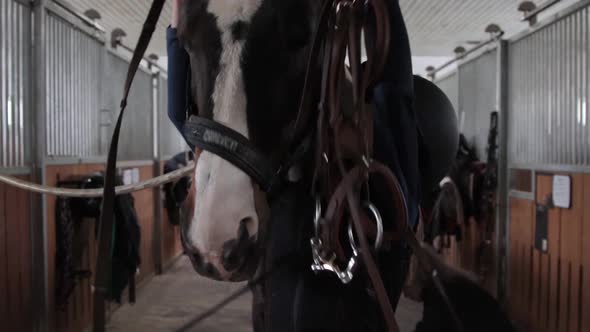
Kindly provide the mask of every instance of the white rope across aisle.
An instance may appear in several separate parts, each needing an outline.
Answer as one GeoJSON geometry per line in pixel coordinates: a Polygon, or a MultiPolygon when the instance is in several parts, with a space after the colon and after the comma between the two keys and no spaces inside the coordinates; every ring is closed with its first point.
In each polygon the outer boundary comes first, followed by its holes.
{"type": "MultiPolygon", "coordinates": [[[[0,182],[4,183],[8,185],[28,191],[41,194],[45,194],[63,197],[73,197],[84,198],[101,197],[103,194],[103,188],[91,189],[75,189],[52,187],[33,183],[10,176],[0,174],[0,182]]],[[[116,195],[126,194],[156,187],[169,183],[191,174],[195,166],[194,162],[190,162],[187,166],[169,173],[131,185],[116,186],[116,195]]]]}

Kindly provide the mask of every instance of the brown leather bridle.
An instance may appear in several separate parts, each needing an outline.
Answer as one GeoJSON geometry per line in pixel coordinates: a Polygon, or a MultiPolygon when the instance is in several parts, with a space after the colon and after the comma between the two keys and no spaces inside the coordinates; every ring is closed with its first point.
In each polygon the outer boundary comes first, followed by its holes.
{"type": "MultiPolygon", "coordinates": [[[[381,78],[390,47],[390,24],[386,0],[325,0],[312,44],[299,111],[290,131],[290,136],[279,165],[273,165],[248,139],[231,129],[206,118],[191,117],[186,126],[186,137],[198,148],[217,154],[246,172],[271,197],[279,191],[286,173],[311,146],[315,146],[315,166],[311,186],[318,203],[315,237],[311,238],[315,271],[343,272],[340,266],[346,265],[345,274],[337,274],[343,282],[349,282],[359,261],[359,253],[372,285],[389,332],[399,331],[394,315],[394,311],[371,251],[367,235],[377,242],[380,230],[377,213],[371,216],[364,210],[369,176],[380,176],[389,190],[396,215],[392,225],[381,225],[382,241],[392,242],[404,239],[414,251],[423,267],[431,274],[434,283],[447,303],[458,332],[463,329],[432,264],[409,226],[406,202],[398,180],[388,167],[372,159],[373,120],[371,107],[366,105],[373,87],[381,78]],[[321,70],[321,93],[318,108],[309,107],[312,86],[318,59],[321,70]],[[346,108],[340,103],[346,84],[350,84],[352,107],[346,108]],[[346,225],[350,227],[349,243],[352,247],[352,257],[347,258],[348,248],[341,234],[346,225]],[[367,62],[361,63],[361,33],[366,35],[367,62]],[[349,58],[351,83],[346,81],[345,55],[349,58]],[[325,203],[328,207],[323,214],[321,208],[325,203]]],[[[94,298],[94,331],[104,331],[105,308],[104,301],[109,286],[111,241],[115,192],[114,187],[118,141],[122,118],[133,78],[154,31],[165,0],[154,0],[133,56],[128,73],[120,112],[109,150],[100,227],[94,298]]]]}

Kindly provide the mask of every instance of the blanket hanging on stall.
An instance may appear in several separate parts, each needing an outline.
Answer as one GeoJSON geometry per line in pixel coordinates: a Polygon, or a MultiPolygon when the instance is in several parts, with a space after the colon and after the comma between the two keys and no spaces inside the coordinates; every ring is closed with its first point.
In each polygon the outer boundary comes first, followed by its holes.
{"type": "MultiPolygon", "coordinates": [[[[56,202],[56,273],[56,300],[59,307],[63,309],[67,306],[70,298],[79,282],[91,276],[91,266],[82,266],[83,258],[89,247],[92,221],[96,221],[94,229],[95,237],[98,229],[98,222],[100,214],[101,198],[58,198],[56,202]]],[[[134,200],[131,194],[117,196],[115,208],[115,226],[113,230],[112,272],[111,276],[110,299],[120,303],[123,292],[129,286],[129,302],[135,302],[135,275],[140,263],[139,247],[140,243],[140,228],[134,205],[134,200]]],[[[61,181],[58,185],[72,188],[87,189],[101,188],[104,184],[104,174],[96,173],[88,176],[72,178],[67,181],[61,181]]],[[[118,184],[122,184],[121,178],[117,178],[118,184]]]]}

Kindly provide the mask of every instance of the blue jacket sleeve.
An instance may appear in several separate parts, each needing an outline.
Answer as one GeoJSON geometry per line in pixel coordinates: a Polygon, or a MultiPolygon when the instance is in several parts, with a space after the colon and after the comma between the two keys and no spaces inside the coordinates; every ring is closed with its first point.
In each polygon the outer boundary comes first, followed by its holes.
{"type": "MultiPolygon", "coordinates": [[[[187,119],[187,97],[188,85],[190,81],[190,63],[188,54],[179,43],[177,36],[177,28],[168,27],[166,33],[167,44],[168,62],[168,115],[173,124],[180,132],[184,138],[184,126],[187,119]]],[[[191,148],[195,148],[191,144],[187,142],[191,148]]]]}
{"type": "Polygon", "coordinates": [[[398,178],[405,195],[408,208],[410,223],[416,225],[418,218],[418,208],[421,194],[418,151],[418,130],[413,106],[414,90],[411,55],[409,40],[402,14],[397,0],[390,0],[385,2],[389,8],[390,20],[390,48],[383,75],[379,84],[375,86],[373,93],[373,103],[375,107],[374,122],[374,153],[376,158],[391,168],[398,178]]]}

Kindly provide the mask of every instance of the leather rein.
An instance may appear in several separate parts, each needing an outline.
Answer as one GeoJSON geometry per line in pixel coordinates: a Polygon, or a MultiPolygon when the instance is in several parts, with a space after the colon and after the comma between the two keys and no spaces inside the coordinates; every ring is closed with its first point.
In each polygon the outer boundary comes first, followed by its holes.
{"type": "MultiPolygon", "coordinates": [[[[185,135],[196,147],[218,155],[248,174],[271,198],[284,183],[286,173],[311,147],[315,147],[315,166],[312,187],[316,200],[315,233],[311,241],[313,260],[312,271],[333,271],[343,283],[350,282],[361,261],[370,280],[389,332],[399,331],[392,306],[367,239],[374,239],[374,246],[377,251],[382,243],[403,240],[413,249],[423,267],[427,270],[448,306],[458,331],[462,331],[461,325],[430,260],[409,226],[406,202],[398,180],[388,167],[372,159],[373,120],[371,107],[366,104],[371,87],[380,80],[389,49],[390,34],[388,8],[384,0],[325,0],[311,48],[300,107],[287,144],[281,154],[281,165],[274,165],[244,136],[228,127],[206,118],[192,116],[187,123],[185,135]],[[385,224],[367,196],[369,176],[380,176],[389,189],[396,215],[394,226],[385,224]],[[321,97],[317,108],[309,108],[312,82],[316,76],[315,65],[318,58],[321,62],[321,97]],[[353,104],[351,109],[344,110],[340,100],[346,86],[350,85],[353,104]],[[364,31],[367,62],[361,63],[361,35],[364,31]],[[346,54],[349,60],[351,82],[347,82],[346,54]],[[340,234],[348,226],[348,245],[340,234]]],[[[121,124],[132,82],[155,29],[165,0],[153,0],[129,67],[120,111],[109,149],[99,230],[99,244],[94,290],[94,331],[105,331],[105,301],[110,283],[112,238],[114,219],[116,161],[121,124]]]]}

